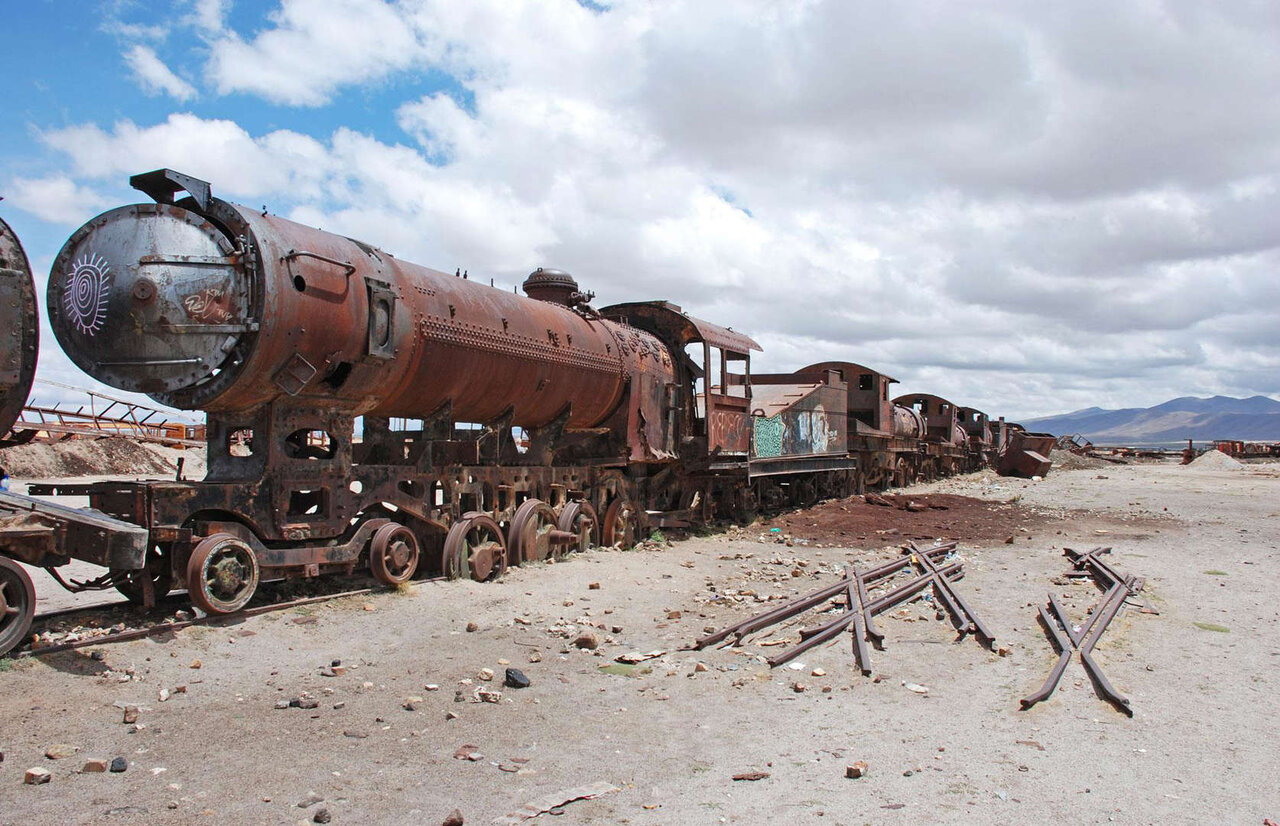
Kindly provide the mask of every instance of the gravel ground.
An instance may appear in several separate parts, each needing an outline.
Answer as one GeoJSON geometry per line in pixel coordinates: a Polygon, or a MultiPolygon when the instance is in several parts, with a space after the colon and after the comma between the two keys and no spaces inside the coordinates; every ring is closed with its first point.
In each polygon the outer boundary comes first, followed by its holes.
{"type": "MultiPolygon", "coordinates": [[[[966,575],[958,587],[1011,653],[1004,658],[954,634],[923,602],[881,617],[887,650],[872,652],[877,681],[856,672],[847,636],[800,659],[804,668],[769,670],[758,658],[776,651],[752,637],[740,649],[679,650],[705,632],[762,611],[767,595],[792,596],[832,581],[840,565],[892,558],[894,547],[806,542],[802,520],[789,524],[790,546],[777,542],[766,524],[638,551],[594,551],[561,564],[515,569],[500,583],[439,582],[180,631],[172,636],[93,649],[0,663],[0,823],[310,823],[323,808],[335,823],[437,824],[456,807],[470,824],[486,824],[537,799],[565,799],[577,788],[603,782],[617,791],[565,805],[558,823],[629,824],[810,823],[1254,823],[1279,815],[1274,684],[1280,677],[1280,617],[1272,589],[1280,573],[1280,465],[1254,465],[1230,472],[1162,464],[1057,472],[1037,483],[974,475],[907,491],[989,498],[1007,523],[972,542],[957,528],[966,575]],[[1147,577],[1147,594],[1160,615],[1124,610],[1100,643],[1096,656],[1113,683],[1132,700],[1133,720],[1100,701],[1076,659],[1053,698],[1024,713],[1017,701],[1039,686],[1056,658],[1033,613],[1051,589],[1082,619],[1100,597],[1096,587],[1062,579],[1064,546],[1082,549],[1110,544],[1118,569],[1147,577]],[[126,773],[80,773],[87,759],[126,757],[126,773]],[[519,691],[499,685],[506,666],[521,668],[533,684],[519,691]],[[610,665],[618,654],[667,651],[633,668],[610,665]],[[23,785],[23,772],[37,765],[53,773],[48,785],[23,785]],[[578,650],[569,641],[585,629],[599,636],[597,651],[578,650]],[[315,709],[274,707],[299,696],[317,700],[315,709]],[[77,749],[71,757],[48,759],[45,751],[60,743],[77,749]],[[138,705],[140,729],[122,722],[125,704],[138,705]],[[867,776],[846,780],[846,765],[866,762],[867,776]],[[502,692],[497,703],[476,701],[479,687],[502,692]]],[[[906,512],[875,507],[887,530],[906,512]]]]}

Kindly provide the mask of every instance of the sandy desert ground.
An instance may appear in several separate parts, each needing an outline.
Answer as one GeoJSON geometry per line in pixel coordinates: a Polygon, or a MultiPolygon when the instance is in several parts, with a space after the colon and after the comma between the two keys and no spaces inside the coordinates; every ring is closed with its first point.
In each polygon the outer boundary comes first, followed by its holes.
{"type": "Polygon", "coordinates": [[[182,630],[164,637],[0,662],[0,823],[283,823],[438,824],[456,808],[470,825],[497,822],[535,800],[554,804],[587,787],[612,792],[566,804],[538,821],[591,824],[1242,823],[1280,817],[1278,683],[1280,679],[1280,464],[1224,470],[1159,464],[1056,471],[1040,483],[974,475],[907,490],[908,495],[967,496],[989,502],[914,515],[849,499],[753,526],[632,551],[596,550],[562,563],[513,570],[499,583],[437,582],[182,630]],[[890,559],[903,539],[959,538],[966,575],[958,587],[1008,651],[1004,657],[954,633],[924,601],[880,617],[887,649],[873,652],[874,678],[855,670],[849,634],[800,658],[803,667],[771,670],[760,659],[781,649],[761,643],[795,636],[795,623],[726,648],[683,650],[704,633],[836,579],[843,565],[890,559]],[[1024,712],[1017,701],[1040,685],[1056,657],[1034,611],[1052,589],[1081,620],[1101,596],[1092,583],[1065,579],[1063,549],[1112,545],[1115,567],[1146,578],[1146,596],[1159,615],[1126,608],[1103,637],[1096,654],[1109,678],[1132,701],[1132,720],[1099,699],[1076,659],[1052,698],[1024,712]],[[87,760],[125,757],[125,773],[81,772],[87,760]],[[520,690],[500,685],[505,667],[521,668],[533,684],[520,690]],[[24,785],[24,771],[39,766],[53,773],[47,785],[24,785]],[[634,667],[614,662],[620,654],[666,651],[634,667]],[[572,646],[584,630],[600,639],[594,652],[572,646]],[[846,779],[846,766],[864,760],[866,777],[846,779]],[[61,744],[72,756],[50,760],[45,751],[61,744]],[[139,707],[136,724],[123,723],[125,705],[139,707]],[[481,690],[501,693],[496,703],[478,700],[481,690]]]}

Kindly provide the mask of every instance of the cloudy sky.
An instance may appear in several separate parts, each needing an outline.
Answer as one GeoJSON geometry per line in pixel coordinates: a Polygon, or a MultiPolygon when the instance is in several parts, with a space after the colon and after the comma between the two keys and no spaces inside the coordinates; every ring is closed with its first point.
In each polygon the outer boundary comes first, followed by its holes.
{"type": "MultiPolygon", "coordinates": [[[[902,392],[926,390],[1015,419],[1085,407],[1148,406],[1178,395],[1280,395],[1280,6],[1266,2],[885,3],[856,0],[399,0],[116,0],[98,3],[27,0],[6,10],[6,48],[0,56],[7,115],[0,124],[0,214],[19,230],[42,284],[59,246],[79,224],[106,208],[141,199],[126,186],[129,174],[167,166],[210,180],[217,194],[371,242],[409,260],[510,285],[538,265],[568,269],[604,303],[665,297],[701,317],[750,333],[765,346],[756,370],[786,370],[825,358],[859,361],[899,377],[902,392]]],[[[87,385],[45,328],[41,376],[87,385]]]]}

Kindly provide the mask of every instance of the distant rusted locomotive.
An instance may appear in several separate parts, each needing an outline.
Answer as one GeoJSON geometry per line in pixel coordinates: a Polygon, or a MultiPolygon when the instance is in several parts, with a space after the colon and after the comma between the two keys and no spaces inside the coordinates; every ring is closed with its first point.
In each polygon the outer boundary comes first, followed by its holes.
{"type": "Polygon", "coordinates": [[[688,526],[909,481],[957,472],[989,462],[1000,447],[985,415],[932,396],[888,397],[889,377],[854,363],[825,361],[789,374],[752,375],[753,339],[656,300],[595,309],[571,275],[540,269],[526,279],[522,296],[397,259],[370,245],[215,198],[208,183],[167,169],[130,179],[155,202],[109,210],[77,230],[56,257],[46,299],[53,331],[68,356],[94,379],[207,415],[208,476],[202,481],[105,482],[80,488],[97,510],[145,532],[146,559],[96,560],[111,570],[102,580],[146,605],[178,586],[205,612],[226,613],[244,607],[262,579],[348,572],[364,565],[385,584],[404,582],[420,570],[488,581],[515,563],[552,558],[593,543],[628,545],[651,528],[688,526]]]}

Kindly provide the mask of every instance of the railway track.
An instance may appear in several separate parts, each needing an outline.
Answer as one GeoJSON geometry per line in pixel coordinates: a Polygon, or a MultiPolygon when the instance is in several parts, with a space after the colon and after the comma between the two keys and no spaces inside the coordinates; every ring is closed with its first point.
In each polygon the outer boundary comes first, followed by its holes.
{"type": "MultiPolygon", "coordinates": [[[[190,603],[182,592],[176,592],[159,601],[155,609],[147,612],[127,600],[84,607],[74,607],[38,614],[33,621],[32,634],[36,638],[56,624],[79,618],[78,627],[104,628],[104,623],[93,624],[94,619],[112,619],[111,626],[125,624],[124,630],[76,640],[32,647],[28,644],[11,652],[10,656],[16,659],[36,657],[67,651],[131,641],[196,626],[223,624],[245,618],[348,597],[363,596],[388,589],[375,585],[309,596],[268,601],[231,614],[197,615],[185,620],[172,620],[172,612],[179,608],[189,608],[190,603]]],[[[418,579],[413,583],[439,581],[443,577],[418,579]]],[[[264,588],[259,595],[271,599],[270,589],[264,588]]],[[[330,581],[332,585],[342,587],[350,582],[330,581]]]]}

